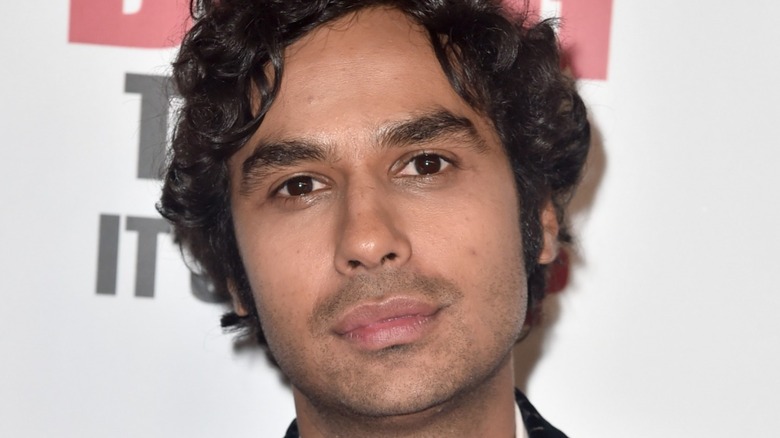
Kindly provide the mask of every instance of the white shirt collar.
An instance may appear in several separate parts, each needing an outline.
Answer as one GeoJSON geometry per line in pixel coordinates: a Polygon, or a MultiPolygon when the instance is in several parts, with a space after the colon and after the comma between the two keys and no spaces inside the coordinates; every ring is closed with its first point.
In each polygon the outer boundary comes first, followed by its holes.
{"type": "Polygon", "coordinates": [[[527,432],[524,424],[519,406],[516,402],[515,405],[515,421],[516,427],[515,438],[528,438],[527,432]]]}

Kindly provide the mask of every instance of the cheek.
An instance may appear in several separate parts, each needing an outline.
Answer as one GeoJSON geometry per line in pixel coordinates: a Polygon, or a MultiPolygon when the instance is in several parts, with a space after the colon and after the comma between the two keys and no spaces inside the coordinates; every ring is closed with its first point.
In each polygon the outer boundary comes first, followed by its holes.
{"type": "Polygon", "coordinates": [[[263,224],[259,222],[236,220],[236,234],[242,259],[264,328],[276,321],[288,321],[285,325],[294,324],[298,321],[306,321],[312,305],[323,286],[328,284],[327,267],[332,265],[332,258],[327,257],[327,239],[320,228],[301,226],[295,223],[288,226],[274,226],[268,221],[263,224]]]}
{"type": "MultiPolygon", "coordinates": [[[[469,293],[471,305],[483,311],[474,311],[470,316],[479,328],[500,324],[515,325],[524,318],[526,304],[527,288],[523,261],[522,242],[517,201],[513,188],[501,191],[475,190],[464,198],[464,203],[456,206],[454,211],[460,212],[454,215],[446,228],[448,235],[441,239],[449,242],[446,248],[435,249],[440,257],[450,263],[452,277],[469,293]]],[[[488,182],[483,184],[476,184],[472,187],[502,187],[496,182],[488,182]]]]}
{"type": "Polygon", "coordinates": [[[471,193],[461,193],[461,197],[448,199],[446,211],[442,211],[426,227],[426,232],[435,237],[423,241],[431,245],[438,258],[448,260],[456,265],[462,265],[475,271],[517,263],[518,269],[522,269],[522,243],[517,202],[514,193],[498,193],[491,196],[485,196],[484,192],[475,191],[471,193]]]}
{"type": "Polygon", "coordinates": [[[514,209],[513,198],[487,200],[483,197],[471,197],[472,202],[450,203],[451,209],[447,215],[434,217],[435,226],[417,225],[417,229],[422,230],[414,241],[414,250],[419,262],[436,270],[456,282],[466,291],[471,291],[472,302],[476,305],[494,307],[501,305],[509,305],[516,309],[516,304],[523,301],[525,287],[521,237],[518,217],[514,209]],[[504,304],[497,303],[500,298],[504,304]]]}

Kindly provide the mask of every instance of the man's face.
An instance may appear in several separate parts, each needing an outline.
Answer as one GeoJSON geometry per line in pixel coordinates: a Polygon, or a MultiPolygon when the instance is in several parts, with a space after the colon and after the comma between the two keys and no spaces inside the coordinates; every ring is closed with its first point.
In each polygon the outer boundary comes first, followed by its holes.
{"type": "Polygon", "coordinates": [[[509,163],[492,127],[453,91],[433,53],[427,35],[399,12],[373,8],[318,29],[287,49],[282,88],[256,135],[230,160],[232,213],[239,247],[269,346],[294,388],[296,398],[320,408],[365,415],[394,415],[422,411],[484,384],[511,365],[510,354],[525,318],[526,294],[516,192],[509,163]]]}

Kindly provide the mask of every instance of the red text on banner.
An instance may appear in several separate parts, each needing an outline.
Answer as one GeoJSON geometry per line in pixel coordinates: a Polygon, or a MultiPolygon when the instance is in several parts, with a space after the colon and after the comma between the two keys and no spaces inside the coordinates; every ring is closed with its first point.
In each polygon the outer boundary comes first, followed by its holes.
{"type": "Polygon", "coordinates": [[[141,0],[140,10],[129,15],[123,12],[123,0],[70,0],[70,11],[69,42],[116,46],[146,48],[164,48],[178,45],[189,23],[189,2],[185,0],[141,0]]]}
{"type": "Polygon", "coordinates": [[[577,78],[606,80],[607,75],[613,0],[504,0],[505,5],[510,9],[521,11],[526,9],[526,3],[529,11],[540,13],[543,9],[543,3],[556,5],[561,19],[560,38],[565,52],[566,64],[577,78]]]}
{"type": "MultiPolygon", "coordinates": [[[[189,22],[187,0],[140,0],[140,10],[130,14],[123,13],[123,0],[71,0],[69,42],[144,48],[164,48],[178,45],[189,22]]],[[[566,56],[566,63],[577,78],[605,80],[607,76],[611,21],[613,0],[505,0],[507,8],[521,10],[527,6],[532,11],[541,11],[543,2],[557,5],[562,19],[561,38],[566,56]]]]}

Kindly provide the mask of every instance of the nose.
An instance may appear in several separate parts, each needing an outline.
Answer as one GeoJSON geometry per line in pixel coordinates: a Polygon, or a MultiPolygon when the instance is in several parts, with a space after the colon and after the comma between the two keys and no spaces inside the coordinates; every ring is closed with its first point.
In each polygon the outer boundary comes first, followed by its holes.
{"type": "Polygon", "coordinates": [[[411,244],[402,222],[398,209],[393,208],[393,203],[387,193],[375,186],[361,184],[350,188],[342,199],[341,210],[341,219],[339,225],[334,263],[337,271],[342,274],[349,275],[386,268],[403,266],[409,259],[412,252],[411,244]]]}

